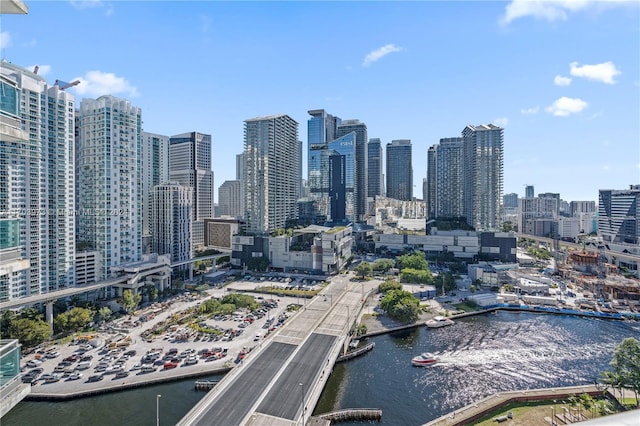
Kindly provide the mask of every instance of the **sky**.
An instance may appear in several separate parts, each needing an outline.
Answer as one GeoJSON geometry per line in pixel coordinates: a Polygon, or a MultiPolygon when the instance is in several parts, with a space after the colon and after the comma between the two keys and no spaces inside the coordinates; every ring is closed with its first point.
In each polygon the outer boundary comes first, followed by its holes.
{"type": "Polygon", "coordinates": [[[67,90],[75,94],[78,107],[82,99],[108,94],[127,99],[142,110],[143,130],[168,136],[193,131],[211,134],[216,193],[223,181],[235,179],[235,156],[243,151],[243,120],[284,112],[299,123],[299,136],[304,148],[304,178],[306,167],[308,109],[322,109],[343,119],[358,119],[368,125],[368,138],[381,138],[383,146],[395,139],[411,139],[413,148],[414,197],[422,198],[422,180],[426,177],[427,149],[442,138],[460,136],[465,126],[491,123],[504,127],[504,193],[524,194],[524,185],[534,185],[535,193],[554,192],[566,201],[598,200],[598,189],[625,189],[640,182],[640,3],[636,1],[601,0],[425,1],[327,1],[235,2],[213,1],[24,1],[30,12],[26,15],[0,15],[0,43],[2,58],[31,70],[36,65],[47,82],[81,80],[80,84],[67,90]]]}

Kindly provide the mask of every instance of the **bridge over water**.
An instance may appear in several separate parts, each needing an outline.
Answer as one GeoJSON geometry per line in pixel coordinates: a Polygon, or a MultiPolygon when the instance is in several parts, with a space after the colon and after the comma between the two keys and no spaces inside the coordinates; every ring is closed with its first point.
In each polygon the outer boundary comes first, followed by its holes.
{"type": "Polygon", "coordinates": [[[255,349],[194,407],[178,424],[182,426],[189,425],[288,425],[305,424],[311,415],[338,356],[348,345],[348,335],[359,315],[363,304],[363,295],[377,288],[378,282],[369,282],[364,285],[349,283],[350,275],[340,275],[332,278],[332,283],[325,288],[322,293],[304,306],[260,347],[255,349]]]}

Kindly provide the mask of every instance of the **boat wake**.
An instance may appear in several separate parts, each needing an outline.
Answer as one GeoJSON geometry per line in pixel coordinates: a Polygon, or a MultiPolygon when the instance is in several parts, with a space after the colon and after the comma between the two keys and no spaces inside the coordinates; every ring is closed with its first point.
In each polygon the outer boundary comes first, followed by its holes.
{"type": "Polygon", "coordinates": [[[502,364],[516,362],[521,363],[547,361],[559,361],[579,359],[585,360],[597,358],[603,353],[611,353],[615,346],[604,344],[597,344],[566,348],[560,346],[554,347],[522,348],[515,349],[503,348],[490,349],[492,348],[466,348],[462,350],[448,351],[438,354],[438,365],[443,366],[467,366],[497,364],[502,364]]]}

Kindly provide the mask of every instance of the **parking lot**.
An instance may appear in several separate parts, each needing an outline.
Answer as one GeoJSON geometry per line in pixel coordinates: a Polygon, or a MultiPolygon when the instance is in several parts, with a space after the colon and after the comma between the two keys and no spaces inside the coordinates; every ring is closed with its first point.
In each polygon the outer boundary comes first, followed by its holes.
{"type": "Polygon", "coordinates": [[[77,339],[68,344],[42,348],[22,359],[24,381],[32,383],[31,393],[35,395],[66,395],[97,391],[107,388],[125,388],[147,382],[154,382],[226,371],[241,361],[247,353],[267,339],[294,313],[288,307],[301,303],[297,297],[281,297],[247,292],[263,283],[242,280],[231,283],[230,287],[239,287],[244,290],[243,294],[253,295],[260,307],[252,312],[238,311],[233,315],[202,316],[197,319],[200,330],[206,330],[211,332],[199,332],[183,324],[172,324],[186,309],[199,305],[210,297],[220,297],[231,292],[226,288],[212,289],[202,297],[181,295],[163,303],[154,305],[142,312],[147,321],[141,322],[138,316],[121,318],[109,324],[109,331],[78,334],[77,339]],[[166,330],[149,338],[149,330],[160,327],[166,330]]]}

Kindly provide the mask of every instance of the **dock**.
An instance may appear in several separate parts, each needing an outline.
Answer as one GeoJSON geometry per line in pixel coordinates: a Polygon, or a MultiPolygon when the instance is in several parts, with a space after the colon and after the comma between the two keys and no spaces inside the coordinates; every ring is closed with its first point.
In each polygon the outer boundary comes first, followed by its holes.
{"type": "Polygon", "coordinates": [[[374,420],[380,421],[382,417],[382,409],[363,408],[359,409],[343,409],[315,416],[324,419],[329,420],[332,424],[335,423],[347,421],[374,420]]]}

